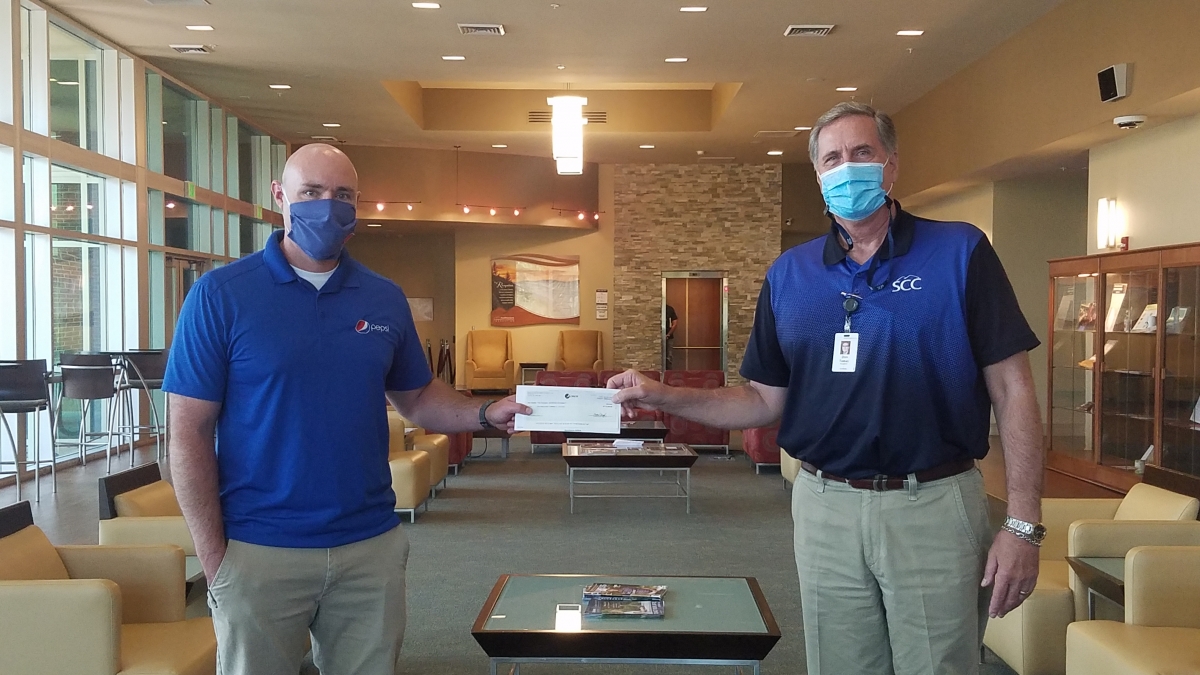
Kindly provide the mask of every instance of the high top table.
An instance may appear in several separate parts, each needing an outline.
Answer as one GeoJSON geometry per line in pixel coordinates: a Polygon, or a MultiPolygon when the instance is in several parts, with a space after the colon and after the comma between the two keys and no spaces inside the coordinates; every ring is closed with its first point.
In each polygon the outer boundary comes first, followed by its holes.
{"type": "Polygon", "coordinates": [[[513,675],[519,675],[520,663],[692,665],[748,667],[754,675],[760,674],[760,664],[782,636],[756,579],[749,577],[678,577],[555,575],[504,575],[499,578],[473,625],[472,635],[490,658],[490,674],[496,675],[499,664],[513,664],[513,675]],[[667,586],[664,618],[582,617],[577,628],[556,622],[558,604],[581,604],[583,588],[592,583],[616,583],[667,586]]]}

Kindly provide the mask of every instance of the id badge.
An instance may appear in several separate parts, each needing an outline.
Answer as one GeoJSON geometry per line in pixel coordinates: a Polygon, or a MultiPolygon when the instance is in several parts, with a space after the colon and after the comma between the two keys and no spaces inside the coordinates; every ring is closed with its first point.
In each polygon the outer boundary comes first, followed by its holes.
{"type": "Polygon", "coordinates": [[[832,372],[855,372],[856,368],[859,335],[855,333],[840,333],[835,335],[832,366],[832,372]]]}

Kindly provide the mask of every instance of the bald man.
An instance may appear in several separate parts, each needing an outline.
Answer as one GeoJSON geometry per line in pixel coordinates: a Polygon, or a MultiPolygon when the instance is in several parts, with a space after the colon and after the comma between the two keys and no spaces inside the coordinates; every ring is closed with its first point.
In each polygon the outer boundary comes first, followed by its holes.
{"type": "Polygon", "coordinates": [[[385,398],[416,424],[452,432],[511,426],[514,413],[529,411],[511,399],[481,404],[460,395],[431,375],[404,294],[398,286],[354,261],[342,248],[355,229],[358,178],[351,161],[338,149],[321,144],[302,147],[288,159],[281,182],[272,182],[272,194],[283,215],[285,230],[272,235],[264,250],[206,274],[192,287],[179,317],[163,389],[169,393],[171,413],[171,476],[209,585],[208,598],[218,638],[218,669],[221,675],[297,675],[311,632],[315,664],[327,675],[393,675],[405,627],[405,571],[409,544],[399,525],[390,479],[385,398]]]}

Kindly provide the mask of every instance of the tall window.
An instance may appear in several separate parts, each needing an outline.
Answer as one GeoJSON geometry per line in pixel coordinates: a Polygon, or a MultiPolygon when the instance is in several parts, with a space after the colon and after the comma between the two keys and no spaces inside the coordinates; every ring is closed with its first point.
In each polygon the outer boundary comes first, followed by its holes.
{"type": "Polygon", "coordinates": [[[102,152],[104,136],[103,122],[104,62],[101,48],[51,23],[48,34],[49,57],[48,80],[50,127],[50,137],[93,151],[102,152]]]}
{"type": "Polygon", "coordinates": [[[106,180],[99,176],[54,164],[51,169],[51,184],[50,225],[57,229],[90,234],[107,234],[104,227],[105,215],[106,180]]]}
{"type": "Polygon", "coordinates": [[[197,98],[153,72],[146,75],[148,164],[150,169],[181,180],[194,182],[201,187],[222,189],[224,164],[221,160],[223,116],[205,101],[197,98]]]}

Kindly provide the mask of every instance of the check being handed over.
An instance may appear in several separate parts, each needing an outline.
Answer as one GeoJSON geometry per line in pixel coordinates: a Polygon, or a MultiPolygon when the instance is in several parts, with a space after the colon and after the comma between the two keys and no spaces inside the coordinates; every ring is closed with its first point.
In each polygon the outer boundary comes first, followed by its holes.
{"type": "Polygon", "coordinates": [[[516,414],[515,421],[515,431],[538,431],[579,432],[616,435],[620,433],[621,407],[611,400],[616,390],[599,388],[518,385],[516,389],[516,401],[531,408],[533,412],[529,415],[516,414]]]}

